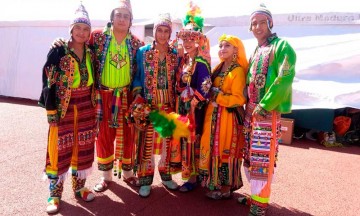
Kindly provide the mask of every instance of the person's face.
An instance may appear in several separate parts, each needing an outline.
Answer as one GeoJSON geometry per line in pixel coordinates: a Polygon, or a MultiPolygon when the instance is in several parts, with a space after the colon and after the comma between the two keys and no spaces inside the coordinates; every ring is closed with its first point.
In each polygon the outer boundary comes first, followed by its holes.
{"type": "Polygon", "coordinates": [[[236,54],[237,50],[235,46],[226,41],[221,41],[219,44],[219,50],[218,54],[221,59],[225,61],[228,60],[232,60],[234,54],[236,54]]]}
{"type": "Polygon", "coordinates": [[[266,16],[262,14],[256,14],[251,20],[251,30],[254,36],[258,41],[258,42],[262,42],[266,40],[271,33],[271,32],[268,28],[268,21],[266,16]]]}
{"type": "Polygon", "coordinates": [[[130,29],[131,21],[131,16],[130,12],[126,9],[122,8],[119,8],[114,10],[113,23],[114,30],[115,29],[119,31],[128,31],[129,27],[130,29]]]}
{"type": "Polygon", "coordinates": [[[195,41],[190,39],[186,39],[188,40],[183,40],[183,45],[185,49],[186,52],[190,54],[194,53],[195,51],[196,53],[197,47],[195,45],[195,41]]]}
{"type": "Polygon", "coordinates": [[[170,38],[170,33],[171,35],[170,29],[169,27],[163,26],[158,26],[156,30],[155,35],[156,42],[162,45],[167,44],[170,38]]]}
{"type": "Polygon", "coordinates": [[[72,29],[72,38],[75,42],[79,43],[83,43],[87,42],[90,36],[91,29],[88,25],[81,23],[77,23],[79,24],[75,24],[72,29]]]}

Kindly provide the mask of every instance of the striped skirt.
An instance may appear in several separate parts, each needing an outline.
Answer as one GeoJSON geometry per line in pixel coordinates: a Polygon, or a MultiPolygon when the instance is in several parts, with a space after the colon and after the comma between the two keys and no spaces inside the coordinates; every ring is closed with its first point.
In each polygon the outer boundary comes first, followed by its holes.
{"type": "Polygon", "coordinates": [[[64,118],[60,119],[59,123],[55,126],[50,126],[48,139],[48,143],[46,159],[46,174],[51,178],[59,177],[60,178],[65,177],[66,173],[69,169],[71,167],[73,174],[77,174],[78,177],[85,179],[91,169],[94,159],[94,145],[96,133],[95,132],[95,109],[92,104],[91,97],[91,90],[88,86],[84,88],[80,88],[72,89],[71,96],[67,112],[64,118]]]}

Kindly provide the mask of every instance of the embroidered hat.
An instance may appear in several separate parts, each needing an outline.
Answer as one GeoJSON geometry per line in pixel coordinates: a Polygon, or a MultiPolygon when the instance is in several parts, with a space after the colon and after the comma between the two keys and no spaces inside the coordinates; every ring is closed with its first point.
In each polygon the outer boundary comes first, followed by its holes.
{"type": "Polygon", "coordinates": [[[253,11],[250,16],[250,19],[252,19],[254,15],[258,14],[262,14],[266,16],[271,22],[272,20],[272,15],[270,11],[268,10],[264,3],[261,3],[260,6],[253,11]]]}
{"type": "Polygon", "coordinates": [[[114,8],[111,14],[111,20],[113,20],[114,12],[115,9],[125,9],[129,11],[131,17],[131,21],[133,19],[132,10],[131,4],[130,0],[120,0],[119,3],[120,4],[114,5],[114,8]]]}
{"type": "Polygon", "coordinates": [[[171,17],[169,13],[165,13],[163,14],[159,14],[158,18],[154,21],[153,35],[155,36],[155,33],[158,27],[161,26],[165,26],[169,28],[170,30],[170,34],[172,30],[172,24],[171,17]]]}
{"type": "MultiPolygon", "coordinates": [[[[270,24],[269,25],[270,30],[273,26],[273,24],[272,13],[267,8],[264,3],[261,3],[260,6],[253,11],[250,16],[250,22],[251,20],[255,15],[260,14],[265,15],[270,23],[271,23],[271,27],[270,24]]],[[[251,25],[250,28],[251,30],[251,25]]]]}
{"type": "Polygon", "coordinates": [[[82,3],[81,3],[75,12],[74,17],[70,24],[70,32],[75,24],[82,23],[88,25],[90,27],[91,27],[91,23],[89,18],[88,13],[82,3]]]}

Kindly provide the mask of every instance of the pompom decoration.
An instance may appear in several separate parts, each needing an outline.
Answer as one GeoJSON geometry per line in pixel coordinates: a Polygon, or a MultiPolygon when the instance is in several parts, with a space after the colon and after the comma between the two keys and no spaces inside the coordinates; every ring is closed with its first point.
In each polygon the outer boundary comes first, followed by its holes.
{"type": "Polygon", "coordinates": [[[186,14],[185,18],[183,21],[183,25],[186,26],[189,24],[193,25],[192,26],[192,30],[202,32],[202,29],[204,25],[204,18],[200,15],[201,13],[201,9],[195,4],[191,1],[190,1],[188,5],[188,10],[186,14]]]}
{"type": "Polygon", "coordinates": [[[160,136],[165,138],[168,137],[173,137],[173,139],[178,140],[182,137],[189,137],[190,135],[189,124],[189,118],[185,117],[173,112],[169,113],[167,113],[163,111],[158,111],[157,110],[150,112],[149,117],[149,118],[152,123],[154,128],[160,135],[160,136]]]}

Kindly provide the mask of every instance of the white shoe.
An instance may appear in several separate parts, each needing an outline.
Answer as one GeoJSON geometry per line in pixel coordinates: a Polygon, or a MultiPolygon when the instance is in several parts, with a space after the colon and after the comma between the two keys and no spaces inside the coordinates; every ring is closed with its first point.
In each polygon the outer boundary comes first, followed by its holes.
{"type": "Polygon", "coordinates": [[[93,190],[96,192],[101,192],[105,191],[108,187],[108,183],[104,180],[102,180],[94,186],[93,190]]]}
{"type": "Polygon", "coordinates": [[[48,205],[46,209],[46,212],[49,214],[53,214],[58,212],[60,208],[60,201],[59,197],[49,197],[48,200],[48,205]]]}

